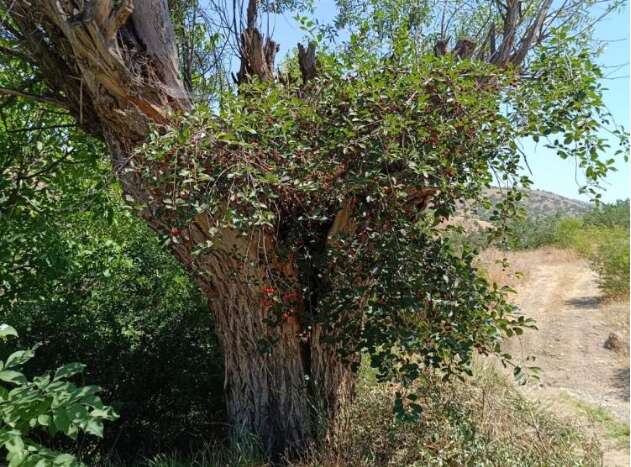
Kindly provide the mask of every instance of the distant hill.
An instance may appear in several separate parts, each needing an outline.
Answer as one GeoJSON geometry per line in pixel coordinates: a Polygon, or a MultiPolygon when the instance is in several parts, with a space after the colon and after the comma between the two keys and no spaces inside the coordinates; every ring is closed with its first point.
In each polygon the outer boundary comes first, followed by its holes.
{"type": "MultiPolygon", "coordinates": [[[[525,190],[522,202],[530,217],[540,217],[553,215],[578,216],[584,214],[592,208],[589,203],[565,197],[555,193],[536,189],[534,190],[525,190]]],[[[503,196],[500,189],[496,188],[486,190],[491,199],[499,201],[503,196]]]]}
{"type": "MultiPolygon", "coordinates": [[[[527,212],[529,217],[536,218],[555,215],[577,217],[583,215],[591,209],[591,205],[585,202],[569,198],[551,192],[535,189],[537,190],[523,190],[524,195],[521,202],[527,212]]],[[[473,210],[466,202],[445,225],[454,224],[463,226],[466,231],[473,232],[487,229],[492,225],[488,222],[491,212],[483,209],[473,210]]],[[[487,195],[494,203],[503,199],[504,195],[501,189],[497,188],[490,188],[485,191],[487,195]]]]}

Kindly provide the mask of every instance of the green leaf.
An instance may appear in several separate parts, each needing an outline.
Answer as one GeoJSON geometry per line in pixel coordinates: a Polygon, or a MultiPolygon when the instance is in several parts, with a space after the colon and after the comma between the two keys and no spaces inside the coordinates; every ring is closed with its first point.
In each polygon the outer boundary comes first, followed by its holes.
{"type": "Polygon", "coordinates": [[[53,421],[57,430],[63,433],[67,434],[71,423],[71,420],[66,411],[63,407],[56,410],[53,415],[53,421]]]}
{"type": "Polygon", "coordinates": [[[69,467],[80,466],[84,464],[77,462],[76,458],[70,454],[64,453],[65,454],[60,454],[55,457],[53,461],[53,465],[56,466],[69,467]]]}
{"type": "Polygon", "coordinates": [[[4,370],[0,372],[0,380],[18,385],[22,385],[27,382],[26,378],[22,373],[12,370],[4,370]]]}
{"type": "Polygon", "coordinates": [[[11,368],[22,365],[30,360],[34,357],[34,351],[30,350],[23,350],[17,351],[11,354],[7,359],[5,363],[5,368],[11,368]]]}
{"type": "Polygon", "coordinates": [[[53,381],[59,381],[57,380],[68,378],[75,375],[83,372],[85,368],[84,364],[76,362],[72,363],[66,364],[61,367],[57,369],[53,378],[53,381]]]}
{"type": "Polygon", "coordinates": [[[7,458],[9,461],[9,467],[16,467],[22,465],[28,454],[25,447],[21,434],[14,433],[4,444],[4,446],[7,451],[7,458]]]}
{"type": "Polygon", "coordinates": [[[18,333],[17,332],[12,326],[5,324],[0,324],[0,338],[14,337],[18,337],[18,333]]]}
{"type": "Polygon", "coordinates": [[[97,408],[91,411],[90,414],[91,417],[100,418],[108,420],[115,420],[118,416],[112,407],[106,407],[104,408],[97,408]]]}
{"type": "Polygon", "coordinates": [[[51,416],[47,414],[40,414],[37,418],[38,425],[39,424],[43,426],[49,426],[51,422],[51,416]]]}
{"type": "Polygon", "coordinates": [[[92,419],[86,423],[85,428],[84,428],[87,433],[90,433],[100,438],[104,437],[103,436],[103,423],[98,420],[92,419]]]}
{"type": "Polygon", "coordinates": [[[87,423],[89,420],[88,412],[86,408],[79,404],[75,404],[67,407],[65,411],[69,417],[74,423],[83,424],[87,423]]]}

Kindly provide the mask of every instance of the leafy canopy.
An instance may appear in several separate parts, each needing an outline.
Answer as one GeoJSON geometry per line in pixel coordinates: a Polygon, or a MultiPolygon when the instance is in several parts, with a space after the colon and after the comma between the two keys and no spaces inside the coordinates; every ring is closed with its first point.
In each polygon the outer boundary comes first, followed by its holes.
{"type": "MultiPolygon", "coordinates": [[[[125,169],[136,173],[150,197],[152,215],[168,227],[167,244],[192,243],[190,232],[199,215],[212,220],[203,228],[207,241],[193,245],[193,256],[203,262],[204,254],[221,247],[222,237],[228,230],[249,238],[262,232],[277,255],[300,266],[299,282],[266,263],[265,253],[255,259],[267,267],[266,283],[256,283],[271,325],[297,315],[307,330],[313,323],[325,326],[327,338],[354,363],[357,352],[368,352],[382,379],[393,377],[410,382],[432,367],[447,375],[467,372],[473,350],[501,353],[500,339],[532,324],[514,316],[503,291],[479,278],[472,263],[476,253],[470,248],[454,249],[443,225],[456,210],[459,202],[472,199],[488,207],[482,191],[494,182],[506,187],[506,198],[493,209],[499,236],[508,219],[518,214],[519,186],[528,186],[530,180],[519,175],[524,158],[517,143],[523,138],[544,139],[562,157],[576,157],[591,183],[584,188],[598,198],[598,183],[612,166],[613,160],[600,160],[608,145],[597,132],[608,123],[598,80],[602,76],[582,35],[571,34],[587,17],[575,8],[576,18],[557,16],[565,27],[549,30],[553,22],[545,24],[546,38],[519,69],[504,62],[501,68],[476,59],[459,59],[455,53],[435,58],[429,51],[439,33],[460,37],[502,22],[496,10],[484,9],[485,2],[471,2],[475,16],[460,2],[445,2],[458,11],[452,26],[442,27],[437,2],[423,2],[417,9],[408,2],[342,2],[338,26],[348,27],[352,33],[341,49],[319,54],[318,75],[306,84],[299,84],[296,62],[287,63],[288,75],[282,82],[249,82],[233,93],[205,78],[214,74],[203,66],[220,40],[203,36],[210,28],[199,24],[195,2],[174,2],[182,8],[174,13],[179,47],[207,57],[199,62],[183,61],[182,68],[189,67],[188,86],[220,94],[217,105],[174,116],[170,125],[156,128],[125,169]],[[356,3],[363,8],[352,14],[356,3]]],[[[11,183],[24,184],[24,176],[11,168],[11,183]]],[[[519,13],[531,19],[542,2],[532,2],[533,8],[519,13]]],[[[318,40],[324,37],[310,22],[302,21],[318,40]]],[[[515,34],[524,32],[526,21],[512,29],[515,34]]],[[[282,2],[289,9],[303,2],[282,2]]],[[[203,263],[191,269],[203,274],[203,263]]],[[[626,145],[622,131],[615,133],[626,145]]],[[[261,342],[263,350],[274,342],[261,342]]]]}
{"type": "MultiPolygon", "coordinates": [[[[272,311],[269,322],[280,323],[294,313],[308,326],[315,323],[325,326],[327,339],[352,361],[357,352],[368,352],[382,379],[394,377],[409,382],[421,376],[426,368],[439,369],[446,376],[468,371],[473,349],[501,354],[500,339],[533,324],[513,315],[514,307],[505,300],[508,289],[499,290],[477,275],[473,262],[476,253],[468,247],[456,252],[445,233],[444,221],[455,213],[459,202],[471,198],[488,207],[483,190],[494,182],[506,187],[506,198],[494,207],[494,218],[503,225],[519,213],[520,187],[531,183],[519,173],[524,159],[517,142],[524,138],[548,138],[561,157],[576,156],[591,183],[586,188],[598,198],[597,183],[614,164],[598,157],[608,147],[598,133],[606,114],[598,81],[601,75],[585,44],[559,31],[555,39],[537,50],[526,76],[521,70],[448,55],[440,57],[415,53],[415,43],[406,32],[398,35],[390,51],[355,49],[357,53],[320,55],[318,76],[303,86],[296,81],[243,84],[238,94],[225,95],[219,113],[201,107],[176,119],[176,125],[156,128],[137,154],[144,162],[133,166],[154,194],[162,217],[172,225],[167,243],[188,242],[188,228],[200,213],[210,213],[207,242],[197,246],[196,254],[213,250],[221,232],[236,231],[247,237],[258,231],[274,237],[277,252],[301,265],[300,285],[270,270],[269,284],[260,284],[262,303],[272,311]],[[306,300],[302,311],[286,298],[296,291],[306,300]]],[[[411,397],[408,407],[418,408],[411,397]]],[[[297,66],[288,63],[289,74],[297,66]]]]}

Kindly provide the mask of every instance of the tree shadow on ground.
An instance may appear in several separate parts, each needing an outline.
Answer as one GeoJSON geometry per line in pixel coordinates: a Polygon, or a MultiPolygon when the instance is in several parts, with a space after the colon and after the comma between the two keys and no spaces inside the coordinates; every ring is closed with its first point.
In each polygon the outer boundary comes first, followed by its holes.
{"type": "Polygon", "coordinates": [[[570,299],[565,301],[565,305],[572,306],[578,308],[594,308],[604,303],[604,297],[600,296],[586,296],[584,297],[578,297],[570,299]]]}

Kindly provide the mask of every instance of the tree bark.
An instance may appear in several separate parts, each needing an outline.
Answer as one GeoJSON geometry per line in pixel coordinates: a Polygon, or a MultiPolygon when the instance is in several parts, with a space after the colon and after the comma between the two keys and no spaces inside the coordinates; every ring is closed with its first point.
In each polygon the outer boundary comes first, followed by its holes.
{"type": "MultiPolygon", "coordinates": [[[[257,436],[268,454],[277,456],[288,450],[301,450],[321,432],[318,420],[333,420],[342,405],[352,399],[354,377],[350,369],[322,339],[322,327],[305,325],[303,298],[297,296],[294,310],[273,324],[269,321],[277,318],[265,303],[265,290],[273,286],[269,279],[281,275],[300,289],[296,265],[290,260],[281,260],[274,255],[275,239],[262,232],[253,232],[247,238],[229,230],[219,232],[212,250],[197,257],[192,254],[194,247],[204,242],[213,219],[203,212],[185,230],[178,242],[171,243],[171,250],[181,264],[189,271],[208,298],[209,305],[216,318],[216,329],[223,347],[225,362],[225,394],[231,434],[236,439],[252,433],[257,436]],[[261,262],[261,245],[265,245],[266,262],[261,262]]],[[[42,0],[35,3],[9,1],[4,6],[18,30],[13,33],[34,60],[41,78],[51,90],[57,90],[81,127],[104,140],[110,152],[115,175],[121,181],[126,196],[142,207],[140,214],[152,229],[163,235],[172,235],[173,214],[164,214],[161,197],[136,168],[155,164],[136,151],[146,138],[153,124],[168,124],[172,114],[190,109],[189,97],[178,75],[175,43],[166,0],[123,0],[115,5],[111,0],[85,0],[78,11],[73,1],[42,0]]],[[[252,18],[248,18],[248,28],[243,35],[245,59],[239,79],[247,80],[247,74],[261,72],[267,79],[273,75],[273,59],[277,46],[270,40],[263,41],[252,18]]]]}
{"type": "Polygon", "coordinates": [[[230,428],[233,439],[242,439],[252,434],[256,435],[268,454],[277,456],[288,450],[300,450],[313,438],[312,413],[308,393],[307,371],[301,350],[301,325],[296,315],[287,315],[277,324],[269,324],[275,317],[273,311],[265,303],[268,297],[265,291],[272,289],[268,275],[284,273],[279,265],[266,266],[260,264],[256,245],[267,240],[260,234],[252,240],[247,240],[233,232],[225,232],[220,241],[221,247],[215,249],[199,261],[198,266],[203,269],[204,275],[198,282],[207,295],[210,307],[214,314],[217,332],[224,351],[225,378],[224,387],[230,428]]]}

